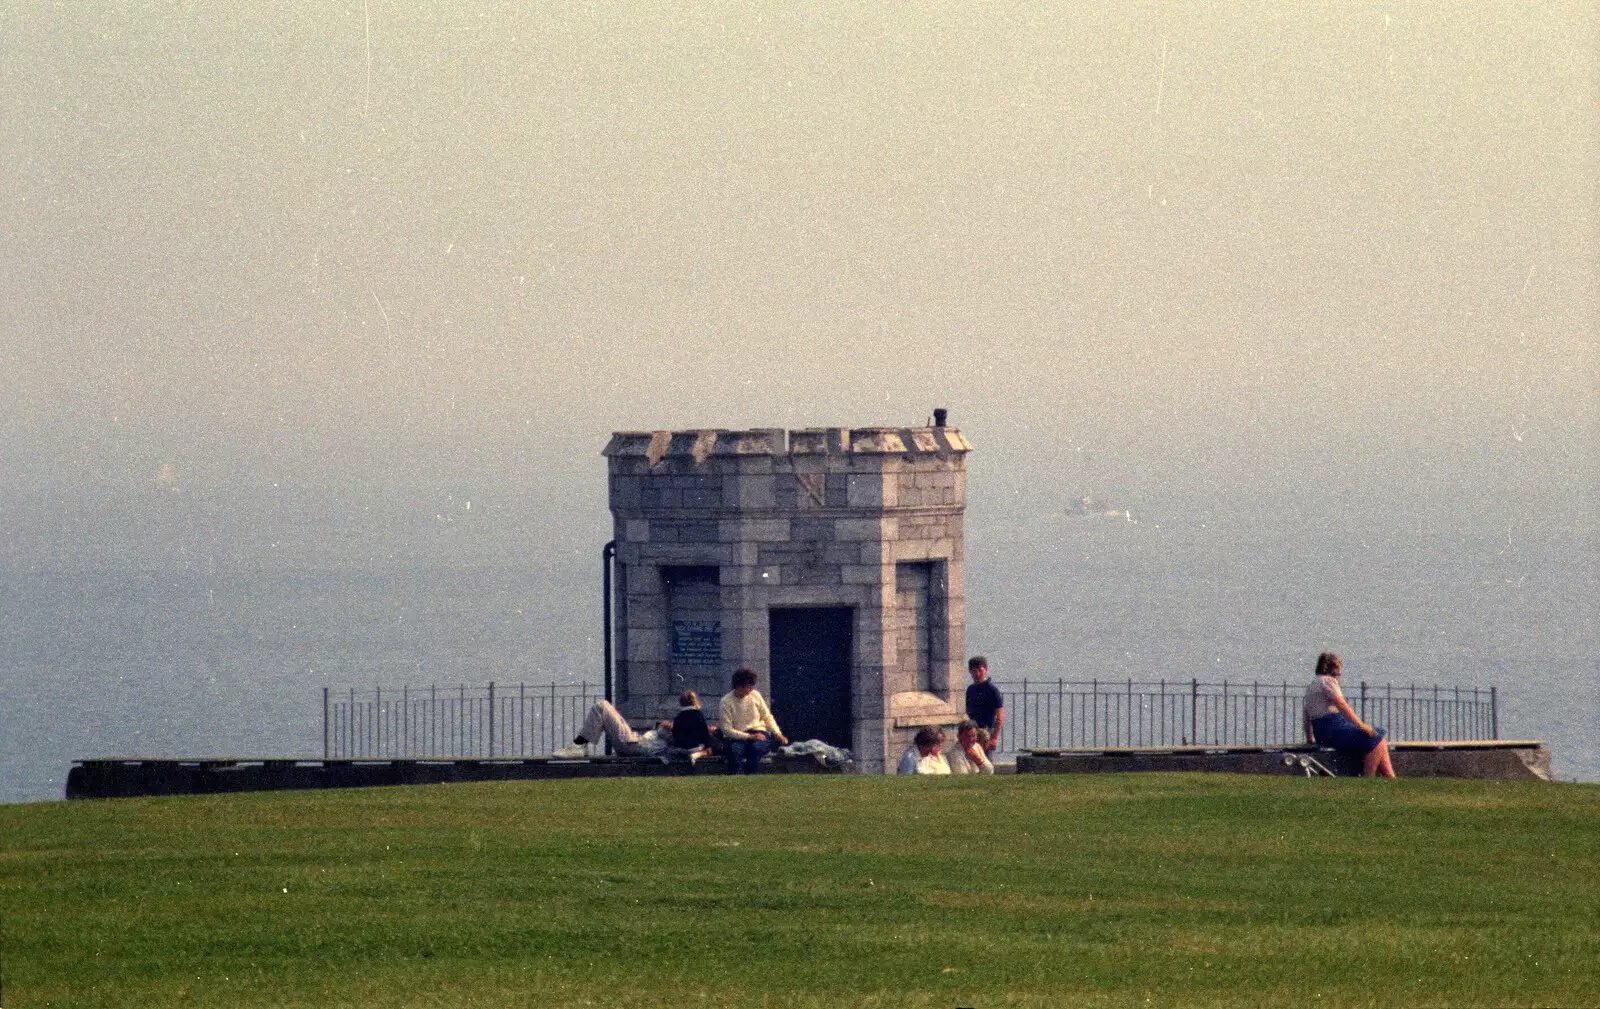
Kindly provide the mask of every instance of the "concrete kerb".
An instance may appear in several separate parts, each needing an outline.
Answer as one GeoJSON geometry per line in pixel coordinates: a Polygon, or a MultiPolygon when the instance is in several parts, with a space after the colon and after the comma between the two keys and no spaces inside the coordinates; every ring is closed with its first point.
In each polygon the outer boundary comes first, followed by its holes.
{"type": "MultiPolygon", "coordinates": [[[[1302,754],[1314,756],[1340,776],[1360,776],[1361,759],[1303,743],[1274,746],[1232,746],[1033,748],[1020,751],[1016,760],[1018,773],[1119,773],[1167,771],[1305,775],[1301,766],[1284,761],[1285,756],[1302,754]]],[[[1552,780],[1550,753],[1543,741],[1485,740],[1477,741],[1392,741],[1391,758],[1398,776],[1513,780],[1517,779],[1552,780]]]]}

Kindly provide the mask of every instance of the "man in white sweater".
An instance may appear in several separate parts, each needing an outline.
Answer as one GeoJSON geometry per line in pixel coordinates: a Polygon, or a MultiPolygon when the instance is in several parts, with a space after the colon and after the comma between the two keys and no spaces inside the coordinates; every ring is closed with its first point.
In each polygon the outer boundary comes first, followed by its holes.
{"type": "Polygon", "coordinates": [[[780,746],[788,743],[787,737],[783,735],[764,698],[756,688],[757,676],[751,669],[742,666],[732,676],[732,691],[721,698],[720,709],[721,730],[726,744],[730,774],[758,774],[762,757],[768,752],[774,739],[780,746]]]}

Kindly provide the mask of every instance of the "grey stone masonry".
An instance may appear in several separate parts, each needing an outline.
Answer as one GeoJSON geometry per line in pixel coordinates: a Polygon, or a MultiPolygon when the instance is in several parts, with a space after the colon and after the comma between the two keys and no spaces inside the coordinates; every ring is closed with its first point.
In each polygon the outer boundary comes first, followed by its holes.
{"type": "Polygon", "coordinates": [[[710,719],[734,669],[749,665],[776,711],[794,710],[801,697],[772,696],[769,632],[773,608],[815,608],[851,610],[848,725],[858,772],[890,771],[917,728],[959,721],[964,687],[963,537],[967,441],[955,427],[657,431],[615,433],[605,449],[617,552],[615,642],[618,705],[634,720],[671,716],[683,688],[699,690],[710,719]]]}

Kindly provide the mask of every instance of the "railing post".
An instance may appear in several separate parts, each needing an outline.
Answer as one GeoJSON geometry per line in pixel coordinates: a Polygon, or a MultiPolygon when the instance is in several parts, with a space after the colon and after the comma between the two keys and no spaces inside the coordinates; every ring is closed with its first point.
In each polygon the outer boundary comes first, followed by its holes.
{"type": "MultiPolygon", "coordinates": [[[[1053,705],[1047,696],[1044,700],[1043,726],[1033,738],[1040,739],[1043,745],[1052,746],[1071,746],[1071,728],[1069,696],[1063,677],[1058,677],[1057,689],[1053,705]],[[1055,725],[1054,736],[1051,731],[1052,717],[1055,725]]],[[[1028,705],[1027,709],[1030,713],[1036,711],[1037,705],[1031,695],[1027,700],[1028,705]]],[[[1029,725],[1038,720],[1030,717],[1029,725]]]]}
{"type": "MultiPolygon", "coordinates": [[[[1282,733],[1284,742],[1289,743],[1298,741],[1300,737],[1295,731],[1295,710],[1287,681],[1281,681],[1282,691],[1282,706],[1283,724],[1282,733]]],[[[1305,731],[1303,723],[1299,726],[1302,735],[1305,731]]],[[[1302,703],[1301,711],[1305,710],[1302,703]]]]}
{"type": "Polygon", "coordinates": [[[1367,721],[1367,682],[1363,680],[1360,685],[1360,714],[1363,721],[1367,721]]]}
{"type": "Polygon", "coordinates": [[[1410,726],[1411,731],[1407,733],[1410,737],[1415,738],[1418,734],[1414,728],[1418,708],[1417,691],[1416,685],[1414,682],[1409,685],[1410,689],[1410,703],[1408,707],[1410,726]]]}
{"type": "Polygon", "coordinates": [[[1228,683],[1225,679],[1222,684],[1222,694],[1220,728],[1216,730],[1213,740],[1216,745],[1227,745],[1227,734],[1229,721],[1230,707],[1228,689],[1228,683]]]}
{"type": "Polygon", "coordinates": [[[330,729],[329,688],[325,686],[322,690],[323,740],[323,759],[327,760],[330,756],[330,729]]]}
{"type": "Polygon", "coordinates": [[[1121,720],[1124,727],[1124,738],[1128,740],[1125,745],[1138,745],[1136,741],[1132,739],[1133,705],[1133,682],[1130,676],[1127,685],[1127,708],[1121,720]]]}
{"type": "Polygon", "coordinates": [[[1091,717],[1090,730],[1090,746],[1097,746],[1103,745],[1100,740],[1098,731],[1099,727],[1098,721],[1100,696],[1097,678],[1092,678],[1091,687],[1090,713],[1091,717]]]}
{"type": "Polygon", "coordinates": [[[1159,681],[1160,697],[1158,703],[1158,731],[1155,745],[1167,745],[1168,740],[1165,734],[1168,726],[1166,718],[1167,712],[1165,702],[1167,697],[1164,678],[1159,681]]]}
{"type": "MultiPolygon", "coordinates": [[[[1031,727],[1031,719],[1027,719],[1027,715],[1031,709],[1031,700],[1028,689],[1028,678],[1025,676],[1022,681],[1021,699],[1023,703],[1019,706],[1021,709],[1021,713],[1027,721],[1027,726],[1018,726],[1018,728],[1023,728],[1027,732],[1027,727],[1031,727]]],[[[1011,734],[1013,738],[1017,738],[1017,732],[1015,728],[1011,734]]],[[[1048,714],[1046,717],[1046,726],[1048,726],[1048,714]]]]}
{"type": "Polygon", "coordinates": [[[490,681],[488,685],[488,756],[492,759],[495,755],[495,681],[490,681]]]}
{"type": "Polygon", "coordinates": [[[1192,678],[1191,683],[1191,731],[1189,741],[1190,745],[1198,745],[1198,683],[1197,678],[1192,678]]]}
{"type": "Polygon", "coordinates": [[[1490,692],[1490,708],[1491,738],[1497,740],[1500,738],[1498,725],[1497,687],[1491,685],[1490,692]]]}

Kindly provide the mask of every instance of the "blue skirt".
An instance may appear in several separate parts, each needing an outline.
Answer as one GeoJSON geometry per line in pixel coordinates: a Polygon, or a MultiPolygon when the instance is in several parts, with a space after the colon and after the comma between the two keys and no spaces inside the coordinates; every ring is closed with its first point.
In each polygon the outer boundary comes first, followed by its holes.
{"type": "Polygon", "coordinates": [[[1385,729],[1376,728],[1376,734],[1370,737],[1352,721],[1341,713],[1335,712],[1312,720],[1311,725],[1314,740],[1320,745],[1330,747],[1336,750],[1364,755],[1374,749],[1385,736],[1385,729]]]}

